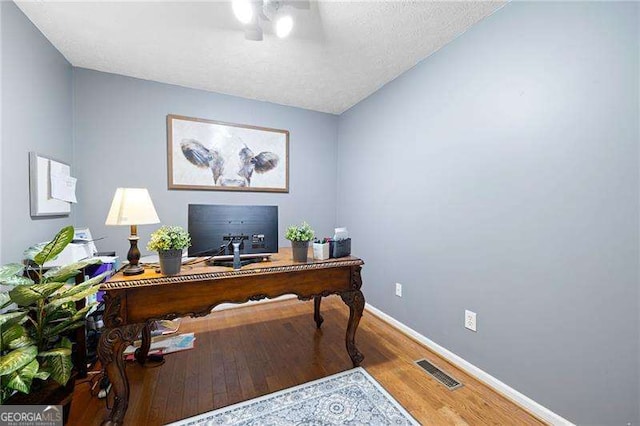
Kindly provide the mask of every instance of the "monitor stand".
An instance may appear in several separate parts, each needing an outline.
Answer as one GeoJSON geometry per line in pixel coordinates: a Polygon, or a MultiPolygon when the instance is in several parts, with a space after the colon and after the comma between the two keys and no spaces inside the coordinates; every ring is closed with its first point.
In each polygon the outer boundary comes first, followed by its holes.
{"type": "MultiPolygon", "coordinates": [[[[272,253],[264,253],[262,254],[244,254],[240,255],[240,265],[245,266],[252,263],[259,263],[265,261],[269,261],[271,257],[272,253]]],[[[234,264],[233,255],[223,255],[221,256],[214,256],[206,261],[206,266],[221,266],[234,268],[234,264]]]]}
{"type": "MultiPolygon", "coordinates": [[[[210,259],[205,263],[209,266],[218,266],[229,267],[234,268],[234,261],[232,260],[214,259],[210,259]]],[[[249,258],[240,260],[240,266],[245,266],[252,263],[258,263],[263,261],[262,257],[257,258],[249,258]]]]}

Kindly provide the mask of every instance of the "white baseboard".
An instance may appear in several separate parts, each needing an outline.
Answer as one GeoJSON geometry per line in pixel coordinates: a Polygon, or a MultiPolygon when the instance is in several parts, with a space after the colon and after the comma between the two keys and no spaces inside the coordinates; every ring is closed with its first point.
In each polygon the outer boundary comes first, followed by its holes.
{"type": "Polygon", "coordinates": [[[298,297],[292,294],[288,294],[271,299],[265,299],[257,301],[249,301],[241,304],[229,303],[224,303],[217,306],[212,310],[212,312],[230,309],[245,307],[249,305],[269,303],[274,302],[286,300],[298,297]]]}
{"type": "Polygon", "coordinates": [[[366,303],[366,309],[379,318],[406,334],[476,378],[546,422],[552,425],[565,426],[575,426],[574,424],[511,387],[452,352],[436,343],[399,321],[376,308],[368,303],[366,303]]]}

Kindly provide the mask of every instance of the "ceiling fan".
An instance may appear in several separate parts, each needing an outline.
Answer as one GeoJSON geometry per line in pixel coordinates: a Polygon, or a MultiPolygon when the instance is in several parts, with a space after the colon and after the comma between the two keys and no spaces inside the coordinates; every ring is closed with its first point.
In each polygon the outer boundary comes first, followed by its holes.
{"type": "Polygon", "coordinates": [[[284,38],[288,36],[293,28],[293,18],[286,12],[290,8],[303,9],[310,10],[310,5],[309,0],[232,0],[232,7],[236,18],[244,25],[245,33],[245,39],[255,41],[263,41],[263,26],[268,22],[273,22],[276,35],[280,38],[284,38]]]}

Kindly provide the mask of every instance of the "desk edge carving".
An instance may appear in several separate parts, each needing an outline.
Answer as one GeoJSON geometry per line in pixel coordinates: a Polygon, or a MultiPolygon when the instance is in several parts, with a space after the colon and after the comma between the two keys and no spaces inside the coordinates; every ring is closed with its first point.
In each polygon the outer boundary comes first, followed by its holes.
{"type": "Polygon", "coordinates": [[[354,260],[293,265],[248,269],[236,271],[222,271],[187,275],[167,276],[162,276],[155,278],[145,278],[137,280],[117,281],[107,281],[101,285],[100,290],[114,290],[128,288],[172,284],[186,282],[223,279],[251,275],[258,275],[321,269],[360,266],[365,263],[359,259],[353,259],[354,260]]]}

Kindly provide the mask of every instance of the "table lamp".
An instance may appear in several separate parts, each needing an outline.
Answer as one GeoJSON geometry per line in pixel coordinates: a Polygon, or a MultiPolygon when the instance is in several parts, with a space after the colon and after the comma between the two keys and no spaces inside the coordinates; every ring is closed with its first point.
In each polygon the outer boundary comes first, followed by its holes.
{"type": "Polygon", "coordinates": [[[128,265],[123,271],[124,275],[136,275],[144,272],[144,268],[138,264],[140,257],[140,252],[137,246],[139,238],[137,234],[137,225],[160,223],[160,221],[156,212],[148,191],[146,188],[117,188],[105,224],[108,225],[130,225],[131,229],[131,234],[129,238],[130,248],[127,255],[128,265]]]}

